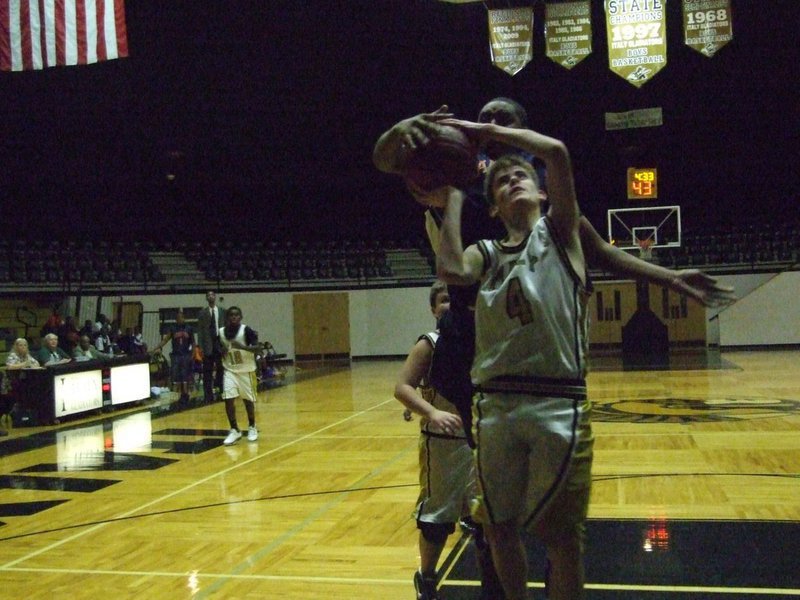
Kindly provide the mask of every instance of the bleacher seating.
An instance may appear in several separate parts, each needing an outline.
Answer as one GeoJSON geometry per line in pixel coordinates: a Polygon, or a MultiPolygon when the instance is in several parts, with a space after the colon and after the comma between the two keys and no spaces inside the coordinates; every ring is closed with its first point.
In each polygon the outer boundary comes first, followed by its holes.
{"type": "Polygon", "coordinates": [[[751,269],[781,268],[795,264],[800,260],[800,224],[784,224],[779,226],[761,226],[751,225],[737,229],[709,233],[697,231],[684,232],[681,247],[675,248],[659,248],[654,251],[654,256],[659,263],[667,267],[678,268],[694,267],[717,272],[733,272],[751,269]]]}
{"type": "MultiPolygon", "coordinates": [[[[260,241],[209,243],[178,241],[125,243],[104,241],[34,241],[22,243],[0,240],[0,287],[39,290],[94,289],[102,291],[153,288],[206,287],[211,284],[271,289],[297,286],[320,287],[418,284],[431,281],[435,273],[435,257],[425,238],[394,240],[260,241]],[[188,281],[170,281],[155,258],[166,253],[184,264],[194,278],[188,281]]],[[[749,226],[710,232],[684,231],[681,247],[653,249],[655,262],[670,268],[699,268],[714,273],[797,268],[800,257],[800,223],[788,223],[778,226],[749,226]]]]}
{"type": "Polygon", "coordinates": [[[19,244],[0,244],[0,283],[12,283],[22,286],[31,285],[41,287],[72,287],[103,283],[119,283],[140,285],[159,279],[159,269],[150,260],[147,252],[139,248],[127,248],[121,243],[101,241],[97,242],[53,241],[45,243],[38,239],[19,244]]]}
{"type": "Polygon", "coordinates": [[[346,240],[341,242],[321,241],[313,244],[306,241],[292,242],[280,242],[273,240],[261,244],[248,242],[245,247],[237,247],[231,242],[212,244],[205,248],[196,243],[185,248],[184,255],[210,281],[295,282],[299,281],[318,282],[344,280],[375,280],[393,277],[392,267],[387,260],[387,254],[380,242],[352,241],[346,240]]]}

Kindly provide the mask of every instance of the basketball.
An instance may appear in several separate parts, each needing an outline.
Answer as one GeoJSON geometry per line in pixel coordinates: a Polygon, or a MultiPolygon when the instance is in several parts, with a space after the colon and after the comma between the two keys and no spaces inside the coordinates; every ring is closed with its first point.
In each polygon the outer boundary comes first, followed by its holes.
{"type": "Polygon", "coordinates": [[[425,145],[413,151],[406,163],[403,174],[410,189],[425,192],[429,192],[447,185],[462,188],[473,181],[477,173],[477,148],[460,129],[442,124],[440,133],[425,145]]]}

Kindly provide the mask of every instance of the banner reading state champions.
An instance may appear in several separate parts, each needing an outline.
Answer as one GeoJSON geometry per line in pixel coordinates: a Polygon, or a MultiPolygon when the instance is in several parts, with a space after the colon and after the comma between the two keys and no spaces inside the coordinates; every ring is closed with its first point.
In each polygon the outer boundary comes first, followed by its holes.
{"type": "Polygon", "coordinates": [[[605,0],[605,5],[609,59],[609,69],[635,86],[640,87],[658,73],[667,63],[666,22],[666,0],[605,0]]]}

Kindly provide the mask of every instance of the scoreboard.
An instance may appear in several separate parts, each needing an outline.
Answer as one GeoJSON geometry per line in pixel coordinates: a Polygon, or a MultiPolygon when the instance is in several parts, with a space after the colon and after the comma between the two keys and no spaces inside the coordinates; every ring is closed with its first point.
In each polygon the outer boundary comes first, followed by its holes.
{"type": "Polygon", "coordinates": [[[627,170],[627,196],[629,200],[644,199],[656,199],[658,196],[658,176],[656,168],[643,168],[629,167],[627,170]]]}

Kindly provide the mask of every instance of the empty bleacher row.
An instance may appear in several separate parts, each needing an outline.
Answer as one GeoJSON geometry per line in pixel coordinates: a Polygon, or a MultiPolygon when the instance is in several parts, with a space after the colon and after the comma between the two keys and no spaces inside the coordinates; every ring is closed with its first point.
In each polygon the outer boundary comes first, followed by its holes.
{"type": "Polygon", "coordinates": [[[252,243],[214,245],[204,248],[194,246],[186,249],[185,256],[196,265],[208,280],[237,281],[303,280],[392,278],[394,273],[387,257],[387,249],[377,242],[372,243],[344,241],[340,242],[298,243],[283,243],[273,242],[264,244],[252,243]]]}
{"type": "Polygon", "coordinates": [[[125,244],[105,241],[95,242],[55,241],[47,242],[37,240],[23,243],[0,242],[0,283],[47,283],[51,284],[118,283],[140,283],[148,281],[159,281],[164,279],[157,266],[150,259],[147,249],[140,247],[131,247],[125,244]]]}
{"type": "Polygon", "coordinates": [[[654,254],[661,265],[672,268],[700,267],[718,270],[729,270],[776,267],[794,264],[800,260],[800,224],[788,223],[777,226],[752,226],[710,233],[689,231],[683,234],[681,247],[673,248],[659,248],[654,254]]]}
{"type": "MultiPolygon", "coordinates": [[[[419,237],[400,240],[353,240],[309,241],[247,240],[236,242],[144,241],[131,243],[108,241],[0,241],[0,286],[6,288],[45,289],[166,289],[175,290],[223,284],[253,287],[275,287],[397,284],[404,282],[418,283],[434,279],[435,259],[427,241],[419,237]]],[[[754,225],[716,232],[684,231],[680,247],[654,249],[653,261],[670,268],[696,267],[714,273],[793,268],[800,262],[800,222],[774,226],[754,225]]]]}

